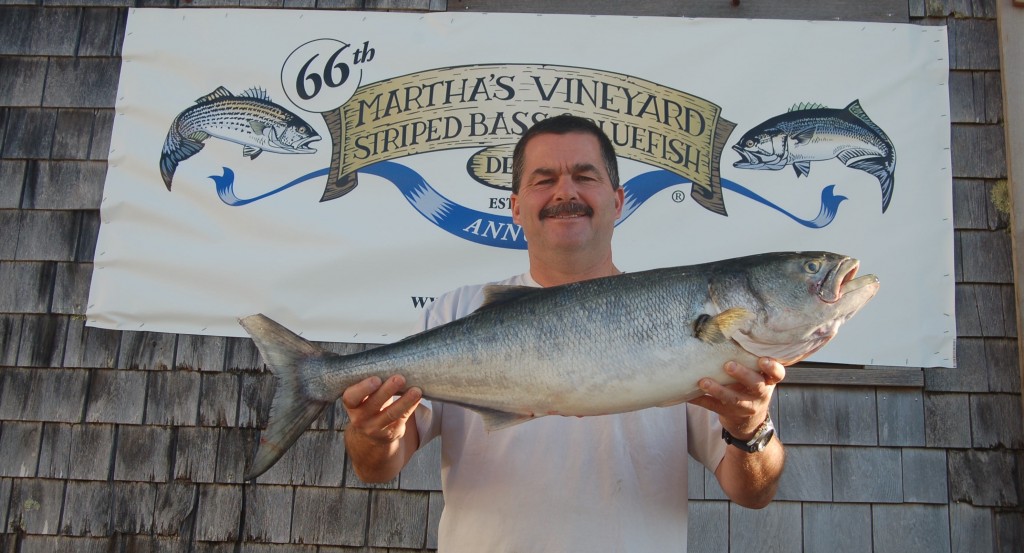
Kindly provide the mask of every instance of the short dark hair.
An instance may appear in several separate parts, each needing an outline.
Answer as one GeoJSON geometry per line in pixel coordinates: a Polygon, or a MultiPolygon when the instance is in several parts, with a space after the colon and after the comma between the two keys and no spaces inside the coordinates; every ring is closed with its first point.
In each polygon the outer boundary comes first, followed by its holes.
{"type": "Polygon", "coordinates": [[[562,135],[574,132],[578,132],[593,135],[599,142],[602,155],[613,190],[619,189],[619,180],[616,153],[610,140],[597,124],[588,119],[570,114],[564,114],[541,120],[528,129],[520,138],[514,150],[513,157],[512,180],[512,193],[518,193],[525,163],[524,159],[526,144],[534,137],[541,134],[557,134],[562,135]]]}

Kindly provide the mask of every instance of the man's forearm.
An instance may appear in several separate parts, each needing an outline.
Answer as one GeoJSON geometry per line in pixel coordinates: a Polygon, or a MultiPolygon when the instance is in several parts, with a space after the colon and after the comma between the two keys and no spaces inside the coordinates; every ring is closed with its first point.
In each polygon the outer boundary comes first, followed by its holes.
{"type": "Polygon", "coordinates": [[[716,478],[725,493],[733,502],[748,508],[763,508],[774,498],[785,462],[785,451],[781,442],[776,435],[763,451],[755,453],[747,453],[735,447],[727,447],[725,456],[715,471],[716,478]]]}

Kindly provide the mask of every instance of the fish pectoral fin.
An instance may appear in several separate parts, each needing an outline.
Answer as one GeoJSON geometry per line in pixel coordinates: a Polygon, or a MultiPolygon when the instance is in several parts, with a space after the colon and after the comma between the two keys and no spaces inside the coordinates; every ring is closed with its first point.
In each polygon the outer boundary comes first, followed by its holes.
{"type": "Polygon", "coordinates": [[[489,432],[506,428],[517,425],[535,418],[535,416],[516,413],[512,413],[484,407],[467,405],[466,407],[479,414],[483,419],[485,431],[489,432]]]}
{"type": "Polygon", "coordinates": [[[730,308],[714,316],[703,314],[697,318],[694,324],[695,336],[702,341],[715,344],[724,342],[729,339],[747,322],[754,318],[754,314],[744,308],[730,308]]]}
{"type": "Polygon", "coordinates": [[[243,156],[249,157],[250,159],[254,159],[262,153],[262,149],[249,145],[243,146],[243,156]]]}
{"type": "Polygon", "coordinates": [[[488,285],[484,287],[484,300],[482,304],[476,311],[480,311],[486,309],[511,302],[530,295],[542,290],[542,288],[527,286],[497,285],[488,285]]]}
{"type": "Polygon", "coordinates": [[[248,124],[255,134],[259,135],[263,135],[268,125],[260,121],[256,120],[249,120],[248,124]]]}
{"type": "Polygon", "coordinates": [[[791,135],[791,139],[800,145],[804,144],[808,142],[814,137],[815,133],[815,126],[809,126],[792,134],[791,135]]]}
{"type": "Polygon", "coordinates": [[[808,176],[810,169],[810,162],[806,161],[801,162],[797,162],[792,165],[797,176],[797,177],[804,176],[808,176]]]}

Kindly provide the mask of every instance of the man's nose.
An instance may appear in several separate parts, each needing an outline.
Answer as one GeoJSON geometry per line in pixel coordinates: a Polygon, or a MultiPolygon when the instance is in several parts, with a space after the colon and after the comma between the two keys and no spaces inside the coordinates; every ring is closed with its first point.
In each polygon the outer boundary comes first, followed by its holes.
{"type": "Polygon", "coordinates": [[[571,175],[560,175],[557,180],[554,191],[554,199],[560,201],[565,201],[578,199],[578,194],[576,184],[571,175]]]}

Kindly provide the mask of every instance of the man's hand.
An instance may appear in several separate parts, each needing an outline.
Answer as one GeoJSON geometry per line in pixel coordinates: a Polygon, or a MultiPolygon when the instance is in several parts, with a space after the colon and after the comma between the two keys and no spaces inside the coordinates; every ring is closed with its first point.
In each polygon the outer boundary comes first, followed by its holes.
{"type": "Polygon", "coordinates": [[[744,441],[751,438],[767,416],[775,387],[785,376],[785,367],[769,357],[758,358],[757,370],[749,368],[732,361],[728,362],[724,367],[725,372],[737,380],[736,383],[724,386],[709,378],[702,379],[699,385],[706,395],[693,400],[689,403],[701,406],[718,414],[724,428],[736,438],[744,441]]]}
{"type": "MultiPolygon", "coordinates": [[[[751,439],[766,417],[776,384],[785,377],[785,368],[773,359],[762,357],[757,362],[758,371],[733,362],[728,362],[723,369],[738,381],[725,387],[709,379],[703,379],[699,385],[706,395],[695,399],[690,402],[718,413],[723,427],[737,439],[745,441],[751,439]]],[[[776,436],[763,451],[756,453],[747,453],[735,447],[726,447],[725,456],[714,472],[717,480],[725,493],[733,502],[748,508],[761,508],[767,505],[775,495],[784,466],[785,454],[780,439],[776,436]]]]}
{"type": "Polygon", "coordinates": [[[393,376],[384,382],[378,377],[368,378],[346,389],[342,396],[342,402],[348,414],[350,422],[345,431],[345,443],[356,474],[365,482],[386,482],[396,477],[417,448],[419,439],[415,423],[410,424],[423,393],[417,388],[412,388],[395,398],[405,386],[405,379],[401,376],[393,376]]]}

